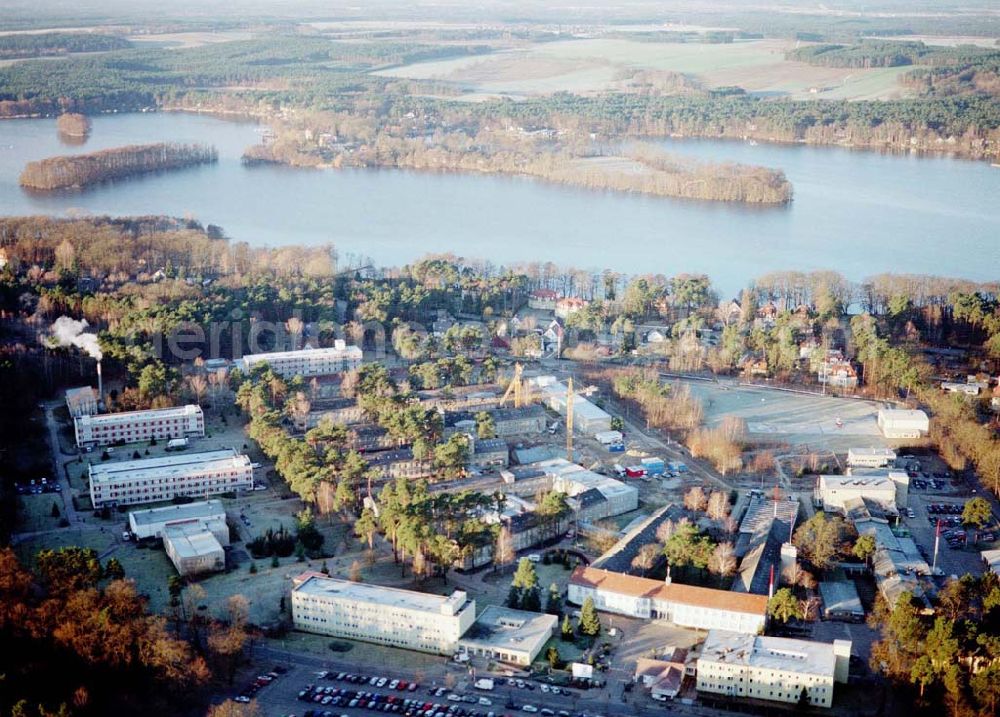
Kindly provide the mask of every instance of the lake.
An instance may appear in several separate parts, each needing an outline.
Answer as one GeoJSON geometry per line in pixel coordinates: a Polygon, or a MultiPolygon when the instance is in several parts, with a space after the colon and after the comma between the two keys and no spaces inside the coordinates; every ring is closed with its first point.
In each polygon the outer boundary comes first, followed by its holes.
{"type": "Polygon", "coordinates": [[[58,140],[54,119],[0,121],[0,215],[161,214],[190,217],[223,227],[229,237],[257,245],[334,243],[342,256],[368,256],[379,265],[400,265],[432,251],[503,262],[538,261],[631,273],[706,272],[723,295],[734,295],[752,278],[776,269],[836,269],[855,281],[879,272],[938,274],[981,280],[1000,279],[1000,170],[987,164],[947,158],[893,155],[820,147],[786,146],[703,140],[664,141],[670,151],[714,161],[735,161],[783,169],[794,186],[795,198],[789,206],[765,208],[598,192],[552,185],[528,178],[372,170],[310,170],[273,166],[243,167],[239,160],[244,147],[261,139],[256,125],[191,114],[153,113],[94,117],[92,134],[84,146],[67,146],[58,140]],[[50,156],[155,141],[199,141],[217,146],[219,163],[146,176],[75,191],[41,195],[20,189],[16,179],[26,162],[50,156]]]}

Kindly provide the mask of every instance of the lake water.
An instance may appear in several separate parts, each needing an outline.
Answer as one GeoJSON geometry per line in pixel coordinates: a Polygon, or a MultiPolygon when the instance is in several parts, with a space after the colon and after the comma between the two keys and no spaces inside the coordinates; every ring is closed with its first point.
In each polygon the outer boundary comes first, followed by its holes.
{"type": "Polygon", "coordinates": [[[274,166],[244,168],[239,160],[244,147],[260,140],[254,125],[189,114],[155,113],[96,117],[86,145],[69,147],[58,140],[54,120],[0,121],[0,215],[159,214],[193,217],[222,227],[231,238],[261,245],[333,242],[343,256],[370,256],[378,265],[399,265],[429,252],[447,252],[501,262],[530,260],[631,273],[708,272],[723,295],[736,293],[749,279],[775,269],[836,269],[855,281],[879,272],[926,273],[984,280],[1000,279],[1000,170],[987,164],[937,157],[887,155],[838,149],[699,140],[663,142],[671,151],[715,161],[736,161],[783,169],[795,188],[795,200],[786,207],[764,208],[597,192],[557,186],[526,178],[422,173],[387,170],[305,170],[274,166]],[[16,181],[26,161],[62,154],[154,141],[202,141],[218,147],[219,163],[49,195],[25,192],[16,181]]]}

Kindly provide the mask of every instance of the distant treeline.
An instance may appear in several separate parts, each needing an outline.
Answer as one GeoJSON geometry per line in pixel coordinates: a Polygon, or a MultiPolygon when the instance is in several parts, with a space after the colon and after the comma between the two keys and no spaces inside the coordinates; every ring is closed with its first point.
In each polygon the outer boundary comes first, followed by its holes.
{"type": "Polygon", "coordinates": [[[132,43],[122,37],[114,35],[89,33],[53,32],[49,33],[10,35],[0,36],[0,59],[11,59],[50,56],[78,52],[94,52],[126,49],[132,47],[132,43]]]}
{"type": "Polygon", "coordinates": [[[33,189],[48,190],[72,187],[84,187],[91,184],[159,170],[172,169],[217,161],[217,151],[212,147],[200,144],[157,143],[145,145],[135,145],[100,151],[88,154],[59,156],[28,163],[20,176],[20,185],[33,189]]]}
{"type": "Polygon", "coordinates": [[[786,59],[804,62],[813,65],[829,67],[866,69],[870,68],[903,66],[919,64],[936,66],[959,65],[1000,59],[1000,50],[967,45],[954,47],[926,45],[922,42],[910,42],[865,40],[855,45],[827,44],[802,46],[786,53],[786,59]]]}

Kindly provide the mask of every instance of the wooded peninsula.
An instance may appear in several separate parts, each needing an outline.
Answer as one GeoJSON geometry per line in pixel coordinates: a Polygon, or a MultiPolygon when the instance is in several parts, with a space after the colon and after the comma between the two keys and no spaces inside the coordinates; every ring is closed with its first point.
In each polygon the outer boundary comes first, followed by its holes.
{"type": "Polygon", "coordinates": [[[19,178],[20,185],[27,188],[46,191],[74,187],[80,188],[97,183],[156,171],[180,168],[217,161],[218,156],[216,148],[201,144],[155,143],[144,145],[133,145],[94,152],[89,154],[56,156],[28,163],[19,178]]]}

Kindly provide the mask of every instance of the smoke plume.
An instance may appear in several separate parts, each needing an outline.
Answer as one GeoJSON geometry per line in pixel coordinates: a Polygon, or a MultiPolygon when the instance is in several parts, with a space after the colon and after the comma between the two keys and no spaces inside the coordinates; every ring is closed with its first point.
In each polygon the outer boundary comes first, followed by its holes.
{"type": "Polygon", "coordinates": [[[100,362],[103,357],[96,333],[83,333],[89,323],[85,320],[75,320],[65,316],[60,316],[51,327],[51,332],[44,342],[51,347],[64,347],[75,346],[100,362]]]}

